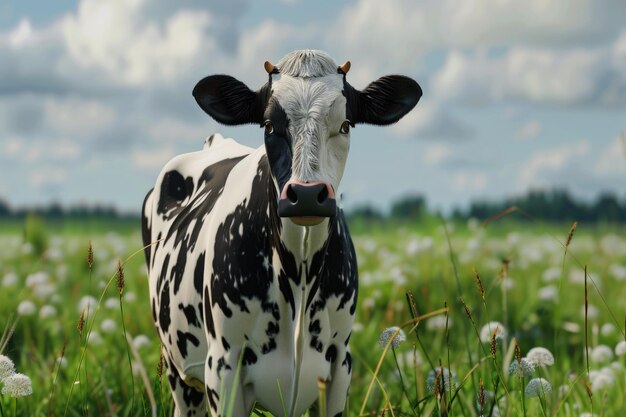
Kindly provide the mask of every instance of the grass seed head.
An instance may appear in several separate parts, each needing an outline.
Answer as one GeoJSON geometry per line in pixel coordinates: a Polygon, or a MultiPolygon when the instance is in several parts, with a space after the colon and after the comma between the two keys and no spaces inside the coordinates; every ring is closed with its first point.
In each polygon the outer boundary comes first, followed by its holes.
{"type": "Polygon", "coordinates": [[[92,246],[92,242],[93,241],[89,240],[88,250],[87,257],[87,264],[90,270],[92,269],[94,262],[93,250],[92,246]]]}
{"type": "Polygon", "coordinates": [[[116,285],[121,299],[124,290],[125,282],[123,267],[121,260],[118,260],[117,270],[116,277],[116,285]]]}
{"type": "Polygon", "coordinates": [[[82,311],[77,324],[77,329],[79,333],[80,336],[82,337],[83,332],[85,323],[85,310],[82,310],[82,311]]]}

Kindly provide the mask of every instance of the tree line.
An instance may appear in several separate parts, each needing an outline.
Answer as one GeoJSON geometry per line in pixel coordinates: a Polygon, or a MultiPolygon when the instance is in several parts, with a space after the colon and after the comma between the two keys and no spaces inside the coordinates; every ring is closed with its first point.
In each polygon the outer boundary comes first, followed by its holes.
{"type": "MultiPolygon", "coordinates": [[[[593,200],[587,201],[575,198],[566,189],[528,191],[525,195],[502,199],[497,201],[477,200],[472,202],[465,208],[455,208],[449,217],[460,220],[472,218],[483,220],[493,217],[515,206],[521,215],[515,217],[521,220],[530,219],[546,221],[626,222],[626,200],[611,193],[602,193],[593,200]]],[[[78,219],[97,218],[112,219],[119,218],[130,219],[139,217],[139,213],[121,213],[112,205],[84,205],[64,206],[59,203],[52,203],[46,206],[13,208],[5,201],[0,199],[0,218],[22,219],[33,213],[47,219],[78,219]]],[[[429,208],[425,197],[421,195],[409,195],[394,201],[387,214],[369,205],[360,206],[347,211],[346,215],[349,220],[373,221],[400,220],[417,220],[433,215],[432,209],[429,208]]]]}

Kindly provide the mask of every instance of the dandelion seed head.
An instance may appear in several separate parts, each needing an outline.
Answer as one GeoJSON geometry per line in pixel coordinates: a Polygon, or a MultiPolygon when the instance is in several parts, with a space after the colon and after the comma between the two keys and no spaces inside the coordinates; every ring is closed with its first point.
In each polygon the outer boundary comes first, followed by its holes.
{"type": "Polygon", "coordinates": [[[625,356],[626,356],[626,341],[622,340],[615,346],[615,355],[620,357],[625,356]]]}
{"type": "Polygon", "coordinates": [[[27,396],[32,394],[32,386],[31,379],[27,376],[23,374],[17,373],[4,379],[3,383],[4,385],[1,391],[3,395],[7,394],[13,397],[22,397],[27,396]]]}
{"type": "Polygon", "coordinates": [[[616,328],[615,327],[612,323],[606,323],[601,326],[600,333],[604,336],[609,336],[615,333],[616,328]]]}
{"type": "Polygon", "coordinates": [[[521,361],[515,360],[512,361],[509,367],[509,374],[519,377],[524,377],[529,376],[533,374],[535,370],[535,364],[526,358],[521,358],[521,361]]]}
{"type": "Polygon", "coordinates": [[[32,301],[28,300],[24,300],[18,305],[17,310],[18,315],[23,316],[31,316],[35,314],[36,312],[36,307],[34,303],[32,301]]]}
{"type": "Polygon", "coordinates": [[[608,362],[613,359],[613,350],[609,346],[605,345],[598,345],[591,350],[590,356],[592,361],[598,363],[608,362]]]}
{"type": "Polygon", "coordinates": [[[112,319],[107,319],[103,320],[100,326],[101,329],[103,333],[112,333],[116,331],[117,327],[117,323],[112,319]]]}
{"type": "Polygon", "coordinates": [[[14,374],[15,373],[15,369],[13,361],[8,357],[4,355],[0,355],[0,382],[1,382],[8,377],[14,374]]]}
{"type": "Polygon", "coordinates": [[[525,389],[526,396],[531,397],[542,397],[548,394],[552,391],[552,386],[548,381],[543,378],[535,378],[530,380],[525,389]]]}
{"type": "Polygon", "coordinates": [[[136,336],[133,340],[133,345],[136,349],[140,349],[144,347],[152,345],[151,344],[151,342],[150,338],[145,335],[141,334],[136,336]]]}
{"type": "MultiPolygon", "coordinates": [[[[397,330],[398,330],[398,326],[392,326],[382,331],[379,337],[379,347],[384,348],[397,330]]],[[[399,333],[396,335],[390,345],[394,348],[398,348],[402,342],[406,340],[406,336],[403,330],[400,329],[399,333]]]]}
{"type": "Polygon", "coordinates": [[[603,367],[600,371],[590,372],[591,390],[595,392],[601,391],[609,389],[615,385],[616,379],[615,375],[611,367],[603,367]]]}
{"type": "Polygon", "coordinates": [[[3,277],[2,284],[3,287],[10,287],[15,286],[18,282],[18,278],[17,274],[13,272],[9,272],[3,277]]]}
{"type": "Polygon", "coordinates": [[[486,343],[490,343],[493,335],[497,338],[495,339],[501,341],[506,338],[507,334],[507,330],[503,324],[497,321],[492,321],[482,326],[480,330],[480,338],[481,342],[486,343]]]}
{"type": "MultiPolygon", "coordinates": [[[[442,330],[446,328],[446,316],[444,315],[439,315],[429,318],[426,322],[426,328],[429,330],[442,330]]],[[[452,322],[451,318],[448,317],[448,327],[451,327],[451,322],[452,322]]]]}
{"type": "Polygon", "coordinates": [[[527,352],[526,358],[532,362],[536,365],[541,366],[550,366],[554,365],[554,357],[552,353],[547,349],[543,347],[534,347],[527,352]]]}
{"type": "Polygon", "coordinates": [[[545,301],[557,301],[559,297],[558,290],[558,288],[554,285],[548,285],[539,289],[537,295],[540,300],[545,301]]]}
{"type": "Polygon", "coordinates": [[[43,306],[42,306],[39,312],[39,316],[41,319],[45,319],[57,316],[57,309],[53,306],[48,304],[43,306]]]}
{"type": "Polygon", "coordinates": [[[426,381],[426,388],[429,393],[434,393],[437,386],[439,390],[451,391],[455,390],[458,386],[458,381],[456,373],[452,371],[445,367],[438,367],[428,373],[426,381]],[[443,383],[443,389],[442,386],[442,381],[443,383]]]}
{"type": "Polygon", "coordinates": [[[93,314],[98,304],[98,300],[94,297],[89,295],[85,295],[80,299],[78,303],[77,308],[78,313],[85,312],[85,316],[88,317],[93,314]]]}
{"type": "Polygon", "coordinates": [[[99,333],[95,331],[91,331],[88,336],[87,340],[89,344],[96,346],[102,345],[103,341],[102,337],[99,333]]]}

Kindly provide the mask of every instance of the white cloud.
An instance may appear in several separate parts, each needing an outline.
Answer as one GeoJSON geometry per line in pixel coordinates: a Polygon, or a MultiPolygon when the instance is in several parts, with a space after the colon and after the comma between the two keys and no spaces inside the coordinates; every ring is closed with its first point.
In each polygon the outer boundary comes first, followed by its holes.
{"type": "Polygon", "coordinates": [[[65,133],[81,135],[96,131],[111,125],[115,121],[116,117],[115,110],[110,106],[100,101],[92,100],[86,100],[71,98],[49,98],[44,101],[44,118],[47,125],[56,130],[65,133]]]}
{"type": "Polygon", "coordinates": [[[135,151],[132,156],[132,162],[134,167],[140,170],[149,172],[155,174],[164,166],[166,162],[173,158],[176,154],[175,150],[171,147],[163,147],[156,149],[147,149],[135,151]]]}
{"type": "Polygon", "coordinates": [[[535,139],[542,131],[542,126],[540,122],[536,120],[529,120],[517,131],[516,136],[523,140],[528,140],[535,139]]]}
{"type": "Polygon", "coordinates": [[[426,164],[431,166],[440,164],[440,163],[448,158],[452,153],[452,149],[447,145],[439,144],[428,146],[422,155],[422,159],[426,164]]]}
{"type": "Polygon", "coordinates": [[[472,192],[478,192],[482,191],[486,189],[488,184],[488,179],[486,174],[482,172],[462,171],[455,174],[453,178],[453,188],[455,191],[472,192]]]}
{"type": "Polygon", "coordinates": [[[579,170],[582,168],[583,160],[589,153],[591,149],[591,143],[587,140],[580,140],[578,142],[558,147],[543,150],[535,152],[527,161],[521,164],[518,179],[518,184],[521,190],[554,185],[556,178],[562,176],[561,180],[556,182],[560,186],[566,185],[573,178],[562,175],[564,172],[570,170],[579,170]]]}
{"type": "Polygon", "coordinates": [[[626,137],[622,135],[622,136],[611,141],[599,152],[599,156],[594,165],[595,174],[606,176],[620,176],[626,184],[626,137]]]}
{"type": "Polygon", "coordinates": [[[43,167],[32,171],[29,176],[30,184],[34,187],[38,189],[48,185],[58,185],[63,183],[67,178],[67,172],[62,168],[47,167],[43,167]]]}
{"type": "Polygon", "coordinates": [[[434,101],[426,101],[424,100],[419,102],[415,108],[397,123],[392,126],[392,130],[397,134],[402,136],[409,137],[447,138],[458,139],[466,138],[472,136],[472,130],[467,124],[444,109],[434,101]]]}

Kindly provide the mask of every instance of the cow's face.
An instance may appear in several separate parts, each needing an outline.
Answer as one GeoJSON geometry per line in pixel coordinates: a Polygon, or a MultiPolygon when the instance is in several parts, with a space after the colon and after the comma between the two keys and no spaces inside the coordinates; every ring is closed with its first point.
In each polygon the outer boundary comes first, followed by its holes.
{"type": "Polygon", "coordinates": [[[418,84],[410,78],[399,76],[386,76],[375,81],[362,91],[355,90],[346,80],[349,62],[339,67],[325,52],[306,50],[291,52],[274,66],[266,61],[265,68],[269,75],[268,81],[258,92],[253,92],[244,84],[230,76],[216,75],[205,78],[196,85],[193,94],[201,108],[219,122],[230,125],[256,123],[263,128],[266,151],[279,196],[278,213],[281,217],[290,217],[296,224],[305,225],[316,224],[336,213],[335,197],[343,174],[350,144],[350,129],[360,122],[381,125],[395,123],[416,105],[422,93],[418,84]]]}

